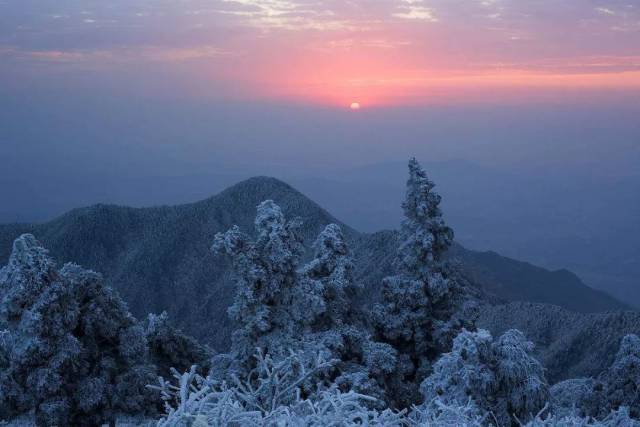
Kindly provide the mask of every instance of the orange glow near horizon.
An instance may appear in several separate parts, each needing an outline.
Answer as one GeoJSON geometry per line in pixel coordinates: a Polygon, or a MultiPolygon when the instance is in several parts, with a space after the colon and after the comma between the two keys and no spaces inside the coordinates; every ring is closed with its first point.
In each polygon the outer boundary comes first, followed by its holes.
{"type": "MultiPolygon", "coordinates": [[[[0,45],[0,62],[13,64],[20,78],[25,71],[63,76],[70,66],[87,73],[110,73],[128,82],[133,75],[140,87],[152,84],[159,93],[166,88],[190,95],[250,101],[296,102],[343,108],[356,101],[368,109],[392,105],[417,105],[439,103],[492,102],[541,99],[566,99],[568,93],[577,96],[610,92],[640,92],[640,7],[622,6],[594,7],[582,2],[564,2],[560,8],[555,0],[452,2],[445,0],[381,0],[374,5],[362,0],[346,2],[290,0],[286,1],[228,0],[221,2],[195,2],[199,7],[185,11],[185,5],[158,6],[157,14],[110,15],[112,9],[96,11],[91,19],[84,18],[81,28],[86,43],[69,44],[40,43],[49,49],[32,50],[37,43],[0,45]],[[109,29],[118,33],[117,44],[95,43],[96,35],[109,29]],[[170,24],[178,37],[167,40],[163,30],[170,24]],[[139,43],[141,31],[146,35],[144,45],[139,43]]],[[[32,25],[51,25],[38,34],[60,33],[63,42],[67,35],[63,19],[39,18],[32,25]]]]}
{"type": "Polygon", "coordinates": [[[307,103],[339,108],[357,102],[370,108],[398,105],[424,105],[475,102],[495,103],[504,101],[557,99],[564,100],[609,91],[621,91],[640,92],[640,71],[634,68],[636,63],[640,64],[640,57],[579,58],[528,64],[498,64],[494,65],[458,63],[444,54],[427,56],[414,55],[411,49],[401,47],[391,52],[386,49],[337,50],[289,49],[286,55],[255,59],[259,62],[235,67],[229,78],[237,78],[237,68],[252,70],[261,67],[260,80],[250,73],[241,77],[244,85],[251,88],[247,96],[266,100],[307,103]]]}
{"type": "MultiPolygon", "coordinates": [[[[426,72],[404,72],[398,69],[398,75],[382,74],[364,78],[341,77],[336,74],[325,80],[316,79],[306,82],[304,78],[295,79],[292,77],[285,82],[278,84],[262,93],[267,99],[286,99],[308,103],[334,106],[353,105],[353,99],[358,99],[358,104],[376,107],[404,104],[414,105],[456,102],[454,103],[475,102],[483,99],[488,102],[498,102],[520,97],[532,99],[541,98],[565,97],[569,91],[578,95],[606,91],[627,91],[640,92],[640,71],[632,71],[616,73],[593,73],[569,74],[549,73],[525,70],[511,70],[479,71],[475,74],[469,71],[432,73],[426,72]]],[[[262,92],[257,87],[257,93],[262,92]]]]}

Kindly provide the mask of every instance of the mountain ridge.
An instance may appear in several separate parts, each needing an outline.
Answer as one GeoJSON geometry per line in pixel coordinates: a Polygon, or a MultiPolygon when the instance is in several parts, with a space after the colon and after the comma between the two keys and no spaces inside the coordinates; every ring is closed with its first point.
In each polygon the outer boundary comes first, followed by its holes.
{"type": "MultiPolygon", "coordinates": [[[[228,345],[230,323],[226,313],[235,292],[228,262],[211,254],[209,248],[215,234],[235,225],[252,234],[256,205],[268,198],[279,204],[287,217],[300,217],[304,223],[301,232],[307,249],[322,229],[329,223],[337,223],[342,226],[354,253],[358,280],[365,284],[365,298],[374,299],[381,279],[393,271],[391,266],[397,242],[397,232],[386,231],[370,234],[361,233],[337,220],[327,211],[285,182],[269,177],[254,177],[236,184],[211,197],[189,204],[143,208],[99,204],[73,210],[49,222],[37,224],[0,225],[0,264],[6,263],[13,239],[25,232],[33,233],[59,262],[75,262],[104,274],[106,281],[120,293],[136,316],[143,317],[150,312],[167,311],[179,327],[221,350],[228,345]]],[[[477,283],[492,283],[498,277],[503,288],[497,287],[498,298],[509,296],[518,285],[517,278],[508,272],[492,271],[512,261],[505,257],[498,262],[491,258],[457,246],[453,253],[471,268],[467,272],[477,283]]],[[[575,304],[582,299],[574,297],[569,307],[581,311],[601,311],[627,308],[622,303],[604,295],[600,297],[588,297],[585,304],[575,304]]],[[[562,287],[562,282],[550,279],[554,274],[540,268],[537,281],[529,286],[545,288],[545,280],[562,287]]],[[[593,295],[596,291],[579,282],[579,294],[593,295]]],[[[523,295],[531,293],[522,287],[523,295]]]]}

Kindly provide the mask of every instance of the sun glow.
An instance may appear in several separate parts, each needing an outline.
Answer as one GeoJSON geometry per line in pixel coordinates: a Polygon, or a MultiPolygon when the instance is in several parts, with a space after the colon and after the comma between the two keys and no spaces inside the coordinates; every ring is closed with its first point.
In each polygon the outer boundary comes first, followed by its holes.
{"type": "Polygon", "coordinates": [[[362,107],[361,106],[359,102],[352,102],[350,105],[350,109],[353,110],[358,110],[362,107]]]}

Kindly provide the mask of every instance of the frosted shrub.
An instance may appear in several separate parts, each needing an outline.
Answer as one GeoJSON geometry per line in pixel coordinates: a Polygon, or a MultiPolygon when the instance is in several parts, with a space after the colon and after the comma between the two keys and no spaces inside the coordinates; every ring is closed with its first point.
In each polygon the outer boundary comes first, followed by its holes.
{"type": "Polygon", "coordinates": [[[404,416],[404,412],[395,412],[388,409],[380,411],[370,408],[376,405],[376,399],[372,397],[351,391],[344,393],[336,389],[331,389],[322,392],[314,398],[300,401],[290,408],[282,408],[274,418],[267,423],[267,425],[296,427],[300,426],[319,427],[329,426],[340,427],[363,426],[397,426],[410,425],[409,420],[404,416]]]}
{"type": "Polygon", "coordinates": [[[259,351],[256,355],[256,368],[246,379],[236,378],[230,383],[217,381],[199,376],[194,368],[183,374],[174,371],[175,385],[160,379],[160,385],[153,387],[161,391],[166,408],[166,415],[157,424],[161,427],[196,426],[338,426],[378,425],[391,426],[407,424],[402,415],[389,410],[381,411],[371,409],[370,403],[375,403],[375,398],[353,392],[344,393],[335,388],[320,390],[308,397],[304,397],[305,383],[320,371],[329,368],[333,362],[327,362],[318,357],[311,366],[307,365],[308,356],[304,358],[294,353],[280,361],[276,361],[259,351]]]}
{"type": "Polygon", "coordinates": [[[172,385],[160,378],[160,387],[152,387],[161,390],[167,411],[167,416],[162,425],[180,425],[177,420],[187,420],[202,417],[208,418],[224,416],[242,417],[244,419],[261,419],[270,416],[282,407],[289,406],[300,400],[308,380],[329,367],[335,362],[323,360],[320,355],[310,363],[309,358],[293,352],[287,357],[274,361],[270,356],[258,351],[254,356],[256,360],[256,367],[245,377],[232,376],[229,382],[203,377],[197,374],[194,366],[188,373],[180,374],[174,370],[174,378],[178,380],[178,385],[172,385]]]}
{"type": "Polygon", "coordinates": [[[545,417],[540,414],[534,419],[525,425],[519,424],[524,427],[640,427],[640,422],[630,417],[628,408],[623,407],[618,410],[612,412],[601,420],[597,420],[590,417],[569,416],[549,415],[545,417]]]}
{"type": "Polygon", "coordinates": [[[488,414],[482,412],[470,398],[465,405],[454,403],[445,403],[439,399],[435,399],[427,405],[422,405],[414,408],[410,416],[410,425],[420,427],[451,427],[455,426],[476,427],[485,427],[494,425],[493,421],[488,414]]]}
{"type": "Polygon", "coordinates": [[[544,368],[532,355],[534,346],[520,331],[512,329],[504,333],[492,346],[494,362],[493,369],[495,376],[495,382],[492,388],[492,396],[496,402],[494,412],[500,421],[505,422],[513,416],[525,419],[532,417],[546,404],[549,398],[548,385],[544,373],[544,368]]]}
{"type": "Polygon", "coordinates": [[[567,417],[572,416],[583,417],[596,415],[600,410],[602,385],[592,378],[580,378],[566,380],[556,384],[550,388],[550,398],[551,408],[555,416],[560,417],[567,417]]]}
{"type": "Polygon", "coordinates": [[[321,282],[322,295],[325,309],[316,318],[312,328],[316,330],[329,330],[347,324],[355,322],[354,316],[358,313],[353,308],[355,301],[356,293],[360,287],[356,283],[353,276],[354,272],[354,264],[348,247],[341,229],[337,224],[329,224],[319,235],[313,245],[315,251],[314,258],[301,269],[300,274],[308,279],[321,282]]]}
{"type": "Polygon", "coordinates": [[[216,426],[241,425],[258,425],[262,415],[258,412],[246,411],[232,390],[224,384],[217,385],[211,383],[196,373],[196,369],[194,365],[189,372],[181,374],[174,370],[173,375],[177,384],[173,385],[163,379],[159,379],[159,386],[153,387],[160,390],[165,403],[166,415],[157,423],[158,427],[216,426]]]}
{"type": "Polygon", "coordinates": [[[436,363],[432,374],[422,383],[421,388],[425,401],[422,407],[427,411],[433,412],[438,410],[438,404],[452,405],[460,407],[471,401],[487,419],[494,419],[499,426],[509,426],[517,419],[529,420],[544,407],[548,399],[548,390],[542,366],[531,356],[532,346],[519,331],[513,330],[507,332],[494,342],[488,331],[481,330],[474,332],[463,330],[454,340],[452,351],[443,355],[436,363]]]}
{"type": "Polygon", "coordinates": [[[315,385],[311,380],[331,367],[336,361],[326,361],[320,353],[314,358],[298,353],[292,353],[287,357],[274,361],[270,356],[258,351],[256,355],[257,367],[244,379],[236,377],[233,380],[236,394],[247,408],[257,410],[264,414],[270,414],[279,407],[291,404],[302,395],[312,393],[315,385]]]}

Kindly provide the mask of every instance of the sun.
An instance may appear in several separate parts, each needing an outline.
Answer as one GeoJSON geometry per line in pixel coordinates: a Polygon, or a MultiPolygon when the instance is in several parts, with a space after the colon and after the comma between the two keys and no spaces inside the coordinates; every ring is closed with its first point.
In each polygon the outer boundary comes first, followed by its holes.
{"type": "Polygon", "coordinates": [[[359,110],[361,108],[360,103],[356,102],[352,102],[350,105],[350,109],[353,110],[359,110]]]}

